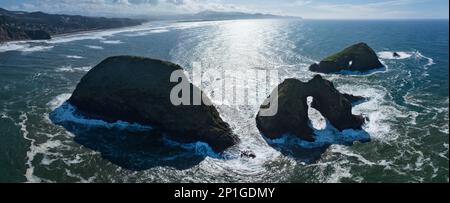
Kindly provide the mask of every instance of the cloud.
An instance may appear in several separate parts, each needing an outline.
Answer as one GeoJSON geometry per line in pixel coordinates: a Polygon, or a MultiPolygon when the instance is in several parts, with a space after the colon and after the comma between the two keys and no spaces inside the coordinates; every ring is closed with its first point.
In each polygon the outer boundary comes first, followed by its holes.
{"type": "MultiPolygon", "coordinates": [[[[275,13],[279,14],[301,16],[308,18],[337,19],[375,19],[398,18],[407,18],[425,16],[430,14],[420,9],[420,5],[426,5],[433,1],[436,5],[436,0],[386,0],[382,1],[370,0],[359,1],[354,0],[350,1],[351,0],[334,1],[330,0],[281,0],[276,8],[272,9],[275,13]]],[[[266,11],[271,11],[271,8],[266,8],[266,11]]]]}
{"type": "Polygon", "coordinates": [[[311,0],[297,0],[299,1],[295,1],[294,4],[296,6],[303,6],[308,5],[314,2],[311,0]]]}
{"type": "Polygon", "coordinates": [[[142,16],[151,16],[177,14],[194,13],[206,10],[225,11],[235,11],[237,10],[244,11],[245,9],[229,3],[225,3],[221,0],[79,0],[75,1],[71,0],[38,0],[33,3],[22,4],[21,6],[14,8],[15,10],[40,11],[55,13],[78,14],[99,16],[97,15],[110,16],[127,16],[131,15],[142,16]]]}
{"type": "Polygon", "coordinates": [[[343,0],[339,1],[333,0],[75,0],[28,0],[26,4],[12,8],[13,10],[41,11],[53,13],[78,14],[96,16],[118,16],[123,17],[168,15],[177,14],[195,13],[207,10],[222,11],[235,11],[267,13],[283,15],[301,16],[307,18],[338,19],[371,19],[394,18],[415,18],[439,16],[448,16],[448,10],[443,9],[443,7],[448,8],[448,1],[442,0],[385,0],[381,1],[373,0],[343,0]]]}
{"type": "Polygon", "coordinates": [[[312,6],[312,8],[319,11],[326,16],[338,16],[338,18],[357,18],[361,19],[368,18],[395,18],[410,15],[411,11],[399,9],[399,7],[412,4],[414,3],[423,2],[423,0],[390,0],[388,1],[370,2],[355,4],[344,3],[338,4],[322,3],[312,6]]]}

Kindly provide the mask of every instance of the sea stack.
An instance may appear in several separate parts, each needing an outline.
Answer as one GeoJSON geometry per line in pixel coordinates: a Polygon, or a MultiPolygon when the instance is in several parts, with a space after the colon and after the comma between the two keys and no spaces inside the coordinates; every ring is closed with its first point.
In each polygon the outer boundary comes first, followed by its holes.
{"type": "MultiPolygon", "coordinates": [[[[231,130],[228,124],[223,121],[215,107],[207,104],[212,103],[201,90],[190,83],[190,99],[195,95],[202,95],[204,98],[200,105],[173,105],[170,99],[170,93],[177,84],[170,82],[171,74],[175,71],[183,69],[179,66],[169,62],[145,58],[129,56],[117,56],[108,58],[90,70],[81,80],[68,102],[74,106],[86,116],[113,122],[119,120],[151,126],[166,133],[174,140],[185,143],[190,143],[199,141],[207,143],[217,152],[221,152],[238,143],[239,139],[231,130]]],[[[183,74],[183,80],[188,81],[187,77],[183,74]]]]}
{"type": "Polygon", "coordinates": [[[380,68],[385,67],[379,60],[377,55],[373,49],[369,47],[366,43],[358,43],[347,48],[341,51],[322,60],[319,64],[315,64],[311,65],[309,69],[314,72],[325,73],[336,73],[341,71],[345,71],[366,72],[371,70],[380,68]]]}
{"type": "Polygon", "coordinates": [[[279,138],[284,135],[292,135],[307,141],[314,141],[313,130],[309,125],[307,97],[313,97],[312,107],[316,109],[336,128],[341,131],[345,129],[361,129],[364,122],[363,116],[352,115],[352,106],[350,98],[355,99],[360,98],[342,94],[338,91],[330,81],[324,79],[317,74],[313,79],[308,82],[302,82],[296,79],[287,79],[278,86],[278,97],[269,97],[265,103],[273,104],[278,103],[278,113],[274,116],[263,117],[258,113],[256,118],[257,126],[261,133],[268,138],[273,139],[279,138]],[[272,101],[278,98],[278,102],[272,101]]]}

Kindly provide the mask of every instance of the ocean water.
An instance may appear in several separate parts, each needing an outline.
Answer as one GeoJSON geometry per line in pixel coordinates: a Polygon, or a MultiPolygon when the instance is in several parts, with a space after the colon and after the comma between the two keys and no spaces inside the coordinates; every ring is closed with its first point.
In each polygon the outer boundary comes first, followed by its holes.
{"type": "MultiPolygon", "coordinates": [[[[242,20],[207,22],[154,22],[135,27],[62,36],[47,41],[23,42],[12,42],[0,45],[0,182],[449,182],[449,86],[448,21],[352,21],[268,20],[242,20]],[[361,41],[365,42],[375,49],[386,68],[363,74],[350,73],[325,75],[340,91],[366,97],[366,101],[354,105],[353,113],[365,115],[369,120],[361,131],[350,130],[339,132],[329,125],[316,110],[310,109],[311,125],[316,129],[317,141],[310,143],[288,137],[270,141],[265,140],[256,128],[255,117],[259,105],[240,106],[216,105],[222,117],[243,141],[219,157],[205,143],[179,144],[151,131],[151,127],[121,122],[111,123],[83,118],[73,107],[65,103],[83,75],[106,57],[116,55],[137,55],[173,61],[184,67],[188,73],[192,71],[193,62],[199,62],[205,69],[225,70],[235,73],[235,77],[253,81],[241,72],[253,68],[277,70],[281,80],[294,77],[307,82],[314,74],[308,71],[309,65],[347,46],[361,41]],[[239,152],[243,150],[252,150],[256,155],[255,159],[240,158],[239,152]],[[392,58],[392,52],[398,52],[402,57],[392,58]]],[[[203,82],[205,92],[210,95],[219,87],[217,80],[203,82]]]]}

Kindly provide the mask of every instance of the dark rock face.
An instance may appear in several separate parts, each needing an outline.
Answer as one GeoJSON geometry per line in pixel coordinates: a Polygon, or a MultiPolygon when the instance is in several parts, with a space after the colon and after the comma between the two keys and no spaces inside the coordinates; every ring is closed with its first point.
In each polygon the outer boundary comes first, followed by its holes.
{"type": "MultiPolygon", "coordinates": [[[[126,56],[117,56],[106,59],[86,74],[81,80],[69,101],[73,105],[90,117],[102,119],[109,121],[124,121],[149,125],[169,134],[174,139],[181,142],[189,143],[199,141],[207,143],[217,152],[221,152],[237,143],[239,138],[231,132],[230,126],[221,119],[215,107],[209,106],[202,102],[201,105],[186,105],[174,106],[170,100],[170,94],[173,88],[178,83],[170,83],[170,77],[173,71],[182,70],[180,66],[167,62],[145,58],[126,56]]],[[[189,83],[191,91],[190,96],[201,95],[205,96],[205,101],[209,101],[200,89],[189,83]]]]}
{"type": "Polygon", "coordinates": [[[28,31],[25,31],[26,35],[32,40],[47,40],[51,39],[51,37],[49,33],[45,31],[41,30],[32,30],[28,31]]]}
{"type": "Polygon", "coordinates": [[[241,154],[241,158],[249,158],[253,159],[257,157],[256,156],[253,152],[249,151],[242,151],[241,154]]]}
{"type": "Polygon", "coordinates": [[[379,60],[377,54],[367,44],[363,43],[358,43],[347,48],[340,52],[328,57],[323,60],[318,64],[311,65],[309,69],[314,72],[327,73],[335,73],[344,70],[351,71],[366,72],[373,69],[377,69],[383,67],[383,64],[379,60]]]}
{"type": "MultiPolygon", "coordinates": [[[[300,81],[296,79],[287,79],[278,86],[278,112],[275,116],[269,117],[263,117],[258,114],[256,118],[258,129],[267,137],[271,139],[275,139],[285,134],[289,134],[297,136],[308,141],[314,141],[313,130],[309,125],[307,97],[313,96],[312,107],[318,110],[323,116],[329,120],[332,125],[341,131],[345,129],[361,129],[365,119],[361,116],[352,115],[352,105],[345,95],[341,94],[334,86],[331,82],[324,79],[317,74],[312,80],[306,83],[300,81]]],[[[274,98],[267,98],[270,100],[276,99],[274,98]]]]}
{"type": "Polygon", "coordinates": [[[367,99],[361,96],[357,96],[349,94],[343,94],[343,95],[346,99],[352,103],[360,102],[361,101],[367,99]]]}

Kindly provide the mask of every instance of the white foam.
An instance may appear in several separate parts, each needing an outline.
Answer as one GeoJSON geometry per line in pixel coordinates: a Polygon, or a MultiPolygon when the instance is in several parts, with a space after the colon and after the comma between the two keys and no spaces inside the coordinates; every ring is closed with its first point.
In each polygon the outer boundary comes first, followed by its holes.
{"type": "MultiPolygon", "coordinates": [[[[52,121],[56,123],[70,122],[85,125],[91,127],[103,128],[112,129],[129,130],[136,131],[147,131],[152,129],[152,127],[148,126],[141,125],[136,123],[130,123],[123,121],[119,121],[112,123],[107,122],[102,120],[85,118],[81,115],[77,114],[77,111],[75,107],[66,102],[59,107],[54,110],[53,113],[52,121]]],[[[59,102],[60,98],[58,97],[54,99],[59,102]]],[[[60,97],[63,98],[63,96],[60,97]]]]}
{"type": "MultiPolygon", "coordinates": [[[[44,181],[40,178],[34,175],[34,168],[33,163],[34,159],[37,154],[47,154],[50,149],[55,148],[61,145],[62,143],[58,140],[48,140],[45,142],[41,144],[36,144],[36,140],[30,137],[29,136],[29,132],[28,132],[26,123],[28,122],[28,118],[26,113],[22,113],[20,116],[21,121],[18,124],[20,125],[21,129],[24,139],[30,141],[30,147],[26,154],[27,154],[26,169],[25,176],[27,180],[27,182],[40,182],[44,181]]],[[[46,160],[44,160],[44,164],[45,163],[49,162],[46,160]]]]}
{"type": "Polygon", "coordinates": [[[168,145],[177,146],[193,151],[197,154],[199,155],[212,157],[217,158],[221,157],[220,156],[219,154],[215,153],[213,149],[209,146],[209,144],[203,142],[185,143],[181,143],[177,142],[165,137],[164,140],[164,142],[168,145]]]}
{"type": "Polygon", "coordinates": [[[345,166],[348,162],[347,160],[343,160],[345,161],[341,161],[339,164],[335,164],[333,168],[334,170],[333,174],[329,175],[326,181],[324,182],[331,183],[340,183],[342,178],[350,178],[354,175],[351,174],[351,169],[349,166],[345,166]]]}
{"type": "Polygon", "coordinates": [[[100,42],[103,42],[101,43],[108,44],[122,44],[123,42],[119,40],[104,40],[100,42]]]}
{"type": "Polygon", "coordinates": [[[92,45],[86,45],[84,46],[91,49],[101,50],[105,49],[104,48],[100,46],[92,45]]]}
{"type": "Polygon", "coordinates": [[[136,32],[138,31],[151,29],[151,25],[149,24],[144,24],[142,25],[122,28],[106,30],[95,31],[91,31],[80,33],[72,34],[57,36],[50,40],[46,40],[45,42],[49,44],[69,43],[70,42],[86,40],[102,40],[102,41],[106,40],[106,38],[113,36],[120,33],[132,32],[136,32]]]}
{"type": "Polygon", "coordinates": [[[87,66],[75,67],[70,66],[72,65],[67,65],[56,69],[56,72],[67,72],[71,73],[78,72],[88,72],[91,68],[92,70],[92,66],[87,66]]]}
{"type": "Polygon", "coordinates": [[[104,36],[100,35],[95,35],[94,33],[92,34],[78,34],[63,36],[56,37],[50,40],[47,40],[46,43],[51,44],[56,44],[72,42],[76,41],[89,40],[103,40],[104,38],[104,36]]]}
{"type": "Polygon", "coordinates": [[[74,159],[70,159],[66,158],[67,159],[63,159],[64,163],[69,166],[81,163],[84,161],[79,154],[77,154],[74,159]]]}
{"type": "Polygon", "coordinates": [[[20,50],[20,51],[25,52],[34,52],[43,51],[47,51],[55,47],[53,46],[32,46],[25,48],[20,50]]]}
{"type": "Polygon", "coordinates": [[[407,59],[413,56],[414,54],[414,52],[406,52],[400,51],[396,52],[390,51],[381,51],[383,52],[378,52],[378,56],[382,59],[392,60],[396,60],[407,59]],[[396,53],[400,56],[399,57],[395,57],[394,54],[395,53],[396,53]]]}
{"type": "Polygon", "coordinates": [[[391,126],[390,127],[391,120],[398,117],[405,118],[412,116],[410,114],[403,112],[390,102],[385,99],[387,92],[383,87],[377,87],[365,85],[344,85],[337,87],[338,91],[360,96],[367,98],[367,101],[354,106],[352,110],[354,114],[359,115],[364,115],[367,119],[366,123],[363,127],[364,130],[370,134],[371,138],[387,142],[394,140],[398,138],[398,134],[394,132],[391,126]]]}
{"type": "Polygon", "coordinates": [[[32,52],[47,51],[55,47],[53,46],[47,46],[41,45],[34,43],[29,43],[25,41],[18,41],[16,42],[8,42],[0,45],[0,53],[3,52],[13,51],[28,52],[32,52]]]}
{"type": "Polygon", "coordinates": [[[91,177],[87,179],[84,178],[79,175],[73,174],[69,169],[65,169],[66,175],[69,177],[75,178],[79,179],[79,182],[82,183],[90,183],[94,181],[95,179],[95,177],[91,177]]]}
{"type": "Polygon", "coordinates": [[[66,58],[77,59],[81,59],[85,57],[74,55],[66,55],[66,58]]]}
{"type": "Polygon", "coordinates": [[[370,135],[366,132],[362,130],[356,130],[348,129],[341,132],[333,127],[332,125],[328,123],[326,128],[322,130],[314,130],[315,138],[315,142],[309,142],[289,135],[285,135],[278,139],[266,140],[270,143],[273,144],[290,146],[291,145],[296,145],[305,148],[312,149],[334,144],[350,144],[358,141],[363,142],[370,140],[370,135]]]}
{"type": "Polygon", "coordinates": [[[51,101],[47,103],[47,106],[53,111],[57,108],[59,107],[70,98],[72,94],[68,93],[64,93],[66,94],[61,94],[52,99],[51,101]]]}
{"type": "Polygon", "coordinates": [[[152,34],[168,32],[171,30],[165,29],[155,29],[153,30],[149,30],[145,31],[135,32],[127,34],[125,34],[125,36],[132,37],[137,37],[144,36],[152,34]]]}
{"type": "Polygon", "coordinates": [[[151,33],[160,33],[169,32],[169,30],[167,29],[158,29],[149,31],[151,33]]]}
{"type": "Polygon", "coordinates": [[[59,160],[57,159],[51,159],[46,155],[45,154],[41,161],[41,165],[47,165],[47,166],[52,164],[53,162],[59,160]]]}
{"type": "Polygon", "coordinates": [[[449,160],[448,153],[449,155],[449,145],[448,143],[444,143],[443,145],[445,149],[446,150],[440,153],[439,152],[439,156],[447,160],[449,160]]]}
{"type": "Polygon", "coordinates": [[[417,51],[405,52],[407,51],[400,51],[396,52],[390,51],[381,51],[383,52],[378,52],[378,56],[382,59],[391,60],[402,60],[412,58],[412,57],[417,60],[424,59],[428,60],[427,61],[427,64],[424,65],[425,69],[426,68],[435,64],[434,60],[431,58],[423,55],[421,52],[417,51]],[[398,57],[394,57],[394,53],[396,53],[400,56],[398,57]]]}
{"type": "Polygon", "coordinates": [[[425,59],[427,60],[427,64],[424,65],[425,68],[429,68],[428,67],[433,65],[435,64],[433,59],[429,57],[424,56],[423,54],[418,51],[417,50],[414,54],[414,56],[418,59],[425,59]]]}
{"type": "Polygon", "coordinates": [[[5,119],[9,118],[6,113],[3,113],[3,111],[0,115],[1,115],[0,118],[5,119]]]}
{"type": "Polygon", "coordinates": [[[20,129],[24,138],[25,139],[31,142],[30,144],[30,148],[27,152],[27,159],[26,164],[27,168],[26,169],[25,176],[27,180],[27,182],[40,182],[40,178],[33,176],[34,170],[34,166],[32,165],[32,161],[33,161],[36,154],[35,154],[33,149],[35,146],[34,147],[35,140],[28,137],[29,133],[27,129],[26,123],[28,120],[27,114],[23,112],[20,116],[21,121],[18,123],[20,127],[20,129]]]}
{"type": "Polygon", "coordinates": [[[323,116],[319,111],[315,109],[311,106],[313,99],[312,97],[308,97],[307,99],[307,103],[309,107],[308,110],[308,116],[310,120],[312,128],[320,130],[324,130],[325,129],[327,124],[326,120],[323,116]]]}
{"type": "Polygon", "coordinates": [[[346,156],[350,157],[354,157],[358,159],[362,164],[370,166],[376,165],[377,164],[373,162],[368,160],[361,155],[355,153],[350,150],[349,147],[340,145],[332,145],[330,148],[330,152],[335,153],[339,153],[346,156]]]}

